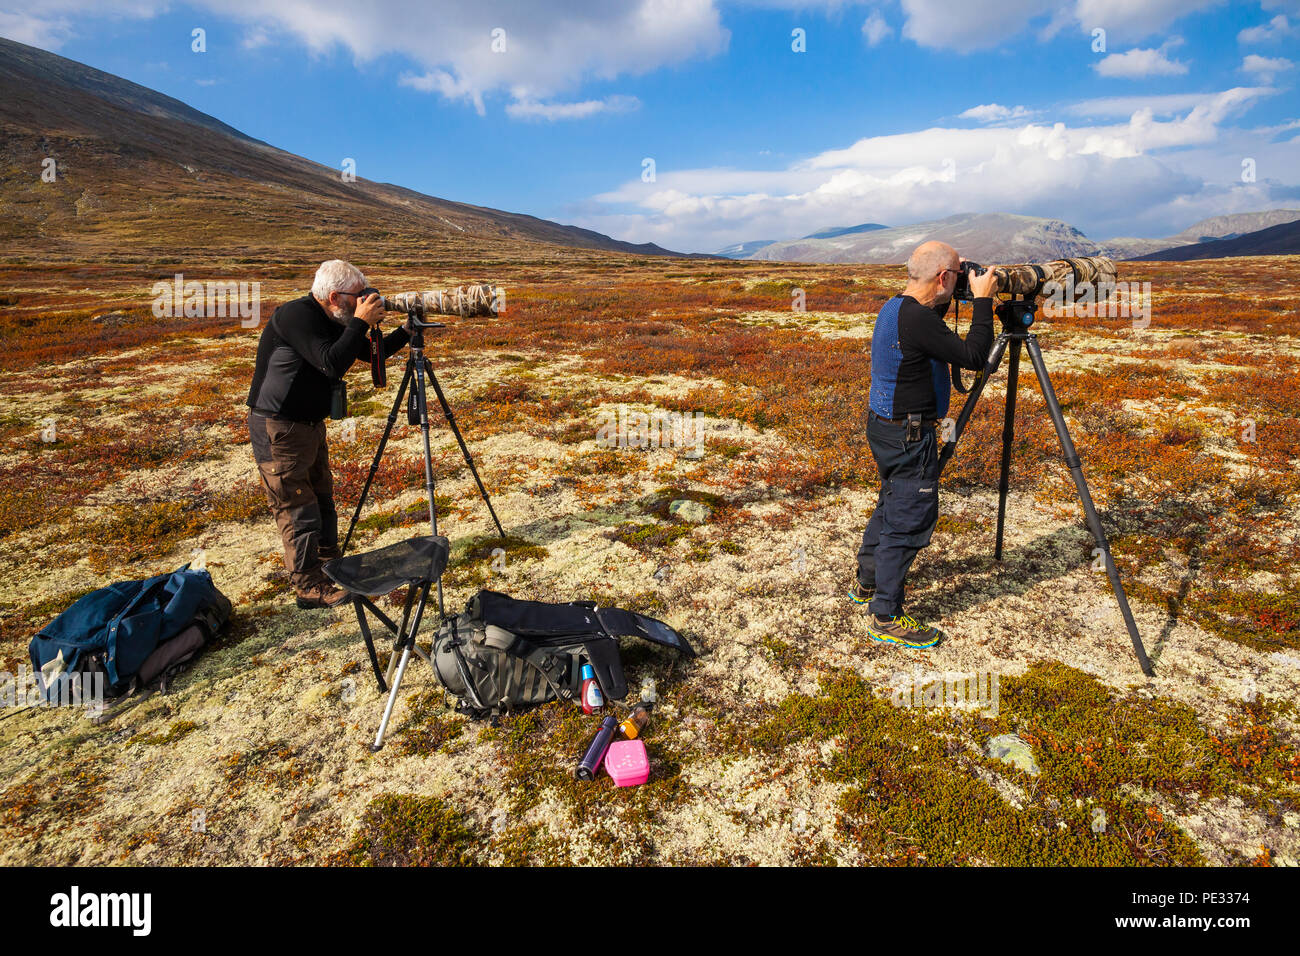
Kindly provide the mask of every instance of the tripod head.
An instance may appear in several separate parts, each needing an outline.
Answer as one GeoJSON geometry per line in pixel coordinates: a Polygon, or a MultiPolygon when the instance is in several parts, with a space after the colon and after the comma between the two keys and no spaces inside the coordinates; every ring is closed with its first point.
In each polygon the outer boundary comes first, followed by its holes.
{"type": "Polygon", "coordinates": [[[407,327],[411,337],[410,348],[417,351],[424,348],[423,333],[425,329],[431,329],[446,328],[445,323],[425,321],[426,313],[424,300],[420,297],[412,296],[406,300],[407,327]]]}
{"type": "Polygon", "coordinates": [[[1032,295],[1016,295],[1012,294],[1011,298],[1000,303],[995,310],[995,314],[1001,319],[1003,333],[1011,336],[1025,337],[1033,323],[1037,306],[1036,297],[1032,295]]]}

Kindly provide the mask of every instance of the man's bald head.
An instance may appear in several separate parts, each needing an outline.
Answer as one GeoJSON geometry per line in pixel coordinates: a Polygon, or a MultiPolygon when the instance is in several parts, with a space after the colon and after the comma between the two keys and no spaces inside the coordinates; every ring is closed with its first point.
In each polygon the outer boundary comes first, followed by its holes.
{"type": "Polygon", "coordinates": [[[934,240],[922,243],[914,250],[907,263],[907,269],[909,280],[924,282],[934,279],[941,270],[949,269],[954,270],[960,267],[960,258],[953,247],[940,241],[934,240]]]}

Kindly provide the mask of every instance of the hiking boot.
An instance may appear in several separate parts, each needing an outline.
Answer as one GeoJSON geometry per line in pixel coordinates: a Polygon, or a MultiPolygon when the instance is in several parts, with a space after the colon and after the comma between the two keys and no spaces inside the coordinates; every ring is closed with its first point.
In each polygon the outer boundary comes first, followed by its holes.
{"type": "Polygon", "coordinates": [[[333,608],[350,602],[352,598],[347,592],[340,589],[327,582],[323,581],[297,590],[296,595],[296,606],[300,609],[333,608]]]}
{"type": "Polygon", "coordinates": [[[915,649],[931,648],[941,642],[945,636],[942,632],[932,627],[921,625],[908,615],[901,615],[894,617],[882,617],[873,613],[867,628],[868,635],[875,640],[915,649]]]}
{"type": "Polygon", "coordinates": [[[855,603],[864,605],[867,604],[874,598],[875,590],[874,586],[869,588],[863,586],[856,578],[854,584],[848,593],[849,599],[855,603]]]}

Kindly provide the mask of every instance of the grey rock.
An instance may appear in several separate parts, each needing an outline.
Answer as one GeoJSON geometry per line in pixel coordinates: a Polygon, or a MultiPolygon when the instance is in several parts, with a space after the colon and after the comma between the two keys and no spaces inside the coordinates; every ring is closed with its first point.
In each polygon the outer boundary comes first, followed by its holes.
{"type": "Polygon", "coordinates": [[[695,524],[701,524],[707,521],[711,513],[711,509],[700,501],[679,499],[671,502],[668,510],[670,515],[674,515],[684,521],[695,524]]]}
{"type": "Polygon", "coordinates": [[[1023,739],[1013,734],[1006,734],[990,738],[986,745],[987,756],[1010,764],[1032,775],[1038,775],[1039,769],[1034,760],[1031,748],[1023,739]]]}

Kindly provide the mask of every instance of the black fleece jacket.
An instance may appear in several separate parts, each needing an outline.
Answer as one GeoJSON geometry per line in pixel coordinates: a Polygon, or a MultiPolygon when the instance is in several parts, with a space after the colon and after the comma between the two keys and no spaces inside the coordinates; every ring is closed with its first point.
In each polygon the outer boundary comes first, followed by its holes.
{"type": "MultiPolygon", "coordinates": [[[[330,317],[311,294],[278,306],[260,337],[254,374],[246,404],[257,413],[302,422],[319,422],[328,416],[333,383],[342,379],[355,361],[370,361],[370,343],[367,323],[354,317],[342,324],[330,317]]],[[[405,328],[396,328],[382,340],[385,357],[394,354],[407,344],[409,336],[405,328]]]]}

